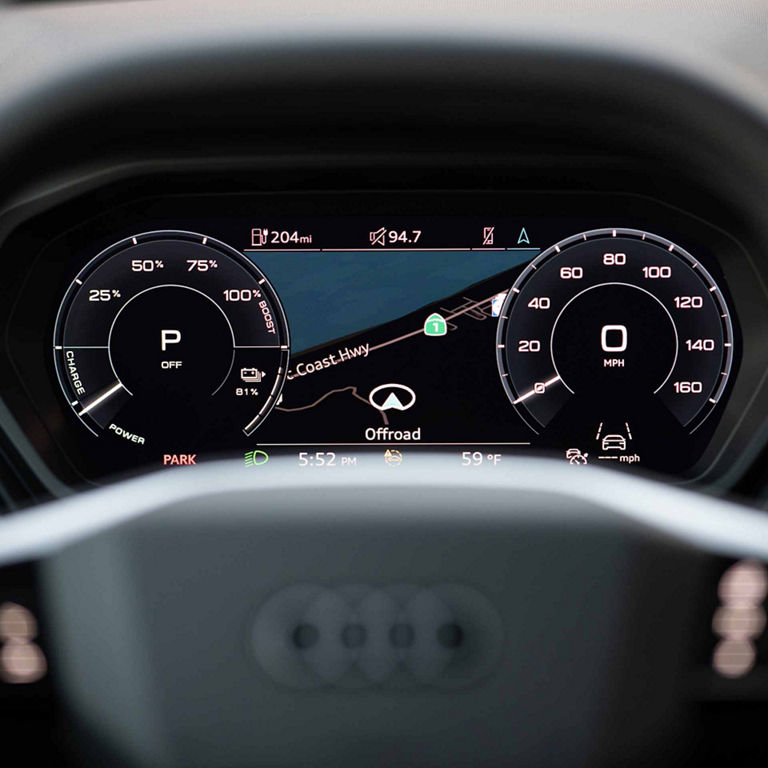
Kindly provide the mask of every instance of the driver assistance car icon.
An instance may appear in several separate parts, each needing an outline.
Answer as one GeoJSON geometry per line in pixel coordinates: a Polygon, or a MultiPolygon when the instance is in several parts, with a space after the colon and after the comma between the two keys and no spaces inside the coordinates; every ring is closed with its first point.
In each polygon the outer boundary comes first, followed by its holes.
{"type": "Polygon", "coordinates": [[[602,442],[602,451],[625,451],[627,447],[626,439],[623,435],[615,434],[604,435],[602,442]]]}
{"type": "Polygon", "coordinates": [[[415,392],[410,388],[404,385],[395,383],[388,383],[376,387],[370,392],[368,400],[373,407],[380,411],[395,410],[406,411],[414,405],[416,398],[415,392]]]}

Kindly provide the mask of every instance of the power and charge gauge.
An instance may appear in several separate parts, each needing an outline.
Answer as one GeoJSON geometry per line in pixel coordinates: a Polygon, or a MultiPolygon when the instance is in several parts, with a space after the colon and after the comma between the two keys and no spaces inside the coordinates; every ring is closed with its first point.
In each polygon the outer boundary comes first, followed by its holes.
{"type": "Polygon", "coordinates": [[[95,257],[73,280],[59,309],[54,331],[54,358],[59,381],[69,403],[79,420],[95,435],[109,435],[139,446],[149,444],[165,451],[215,433],[232,435],[253,433],[275,405],[286,377],[290,347],[288,327],[280,300],[264,274],[236,250],[212,238],[186,231],[147,232],[122,240],[95,257]]]}

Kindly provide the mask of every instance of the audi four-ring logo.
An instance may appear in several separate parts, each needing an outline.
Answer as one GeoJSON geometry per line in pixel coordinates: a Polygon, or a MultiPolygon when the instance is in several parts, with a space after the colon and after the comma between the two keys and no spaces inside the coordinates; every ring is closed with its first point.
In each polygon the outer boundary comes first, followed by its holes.
{"type": "Polygon", "coordinates": [[[346,585],[333,588],[304,584],[286,588],[269,598],[259,609],[253,629],[252,641],[255,655],[264,671],[273,679],[290,687],[303,689],[327,686],[357,688],[374,685],[394,687],[432,686],[453,687],[471,684],[489,673],[499,657],[502,643],[501,621],[491,603],[474,589],[460,585],[444,584],[428,587],[403,584],[380,587],[365,585],[346,585]]]}

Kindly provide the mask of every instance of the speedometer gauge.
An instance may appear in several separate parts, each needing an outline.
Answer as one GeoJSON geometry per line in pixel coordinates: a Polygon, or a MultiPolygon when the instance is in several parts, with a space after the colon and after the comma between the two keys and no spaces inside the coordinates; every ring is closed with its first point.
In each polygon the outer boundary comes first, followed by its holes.
{"type": "Polygon", "coordinates": [[[509,292],[501,312],[497,335],[497,359],[502,381],[511,402],[533,430],[540,433],[555,425],[568,436],[593,432],[613,437],[613,441],[598,440],[597,450],[607,456],[614,450],[623,456],[638,433],[653,431],[658,451],[683,431],[688,434],[696,430],[716,406],[726,386],[732,363],[734,339],[730,314],[719,286],[696,258],[669,240],[640,231],[625,229],[602,229],[581,233],[556,244],[529,264],[509,292]]]}
{"type": "Polygon", "coordinates": [[[123,240],[98,255],[74,279],[61,305],[55,328],[54,357],[60,384],[75,414],[96,435],[106,434],[137,447],[148,446],[167,451],[193,446],[203,435],[215,442],[216,435],[250,435],[274,407],[285,379],[289,352],[288,330],[281,304],[265,275],[233,248],[211,238],[187,232],[170,231],[145,233],[123,240]]]}

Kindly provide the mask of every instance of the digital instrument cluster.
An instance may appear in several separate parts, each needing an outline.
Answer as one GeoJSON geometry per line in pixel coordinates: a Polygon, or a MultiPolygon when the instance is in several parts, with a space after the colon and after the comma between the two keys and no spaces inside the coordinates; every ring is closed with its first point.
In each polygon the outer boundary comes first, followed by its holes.
{"type": "Polygon", "coordinates": [[[58,435],[84,475],[102,477],[139,469],[186,465],[236,455],[246,467],[261,467],[276,455],[294,455],[297,467],[353,467],[374,460],[396,467],[415,452],[440,452],[459,466],[501,465],[526,452],[547,453],[573,465],[602,464],[683,473],[702,455],[721,416],[740,352],[738,331],[722,273],[713,257],[627,216],[375,214],[263,214],[253,200],[223,197],[206,204],[175,201],[144,202],[142,219],[126,215],[123,232],[105,227],[100,245],[68,245],[70,260],[57,260],[61,280],[48,333],[58,435]]]}
{"type": "Polygon", "coordinates": [[[764,374],[761,320],[768,302],[738,241],[704,222],[641,196],[567,193],[210,193],[80,198],[31,220],[2,246],[14,303],[7,320],[8,361],[0,393],[41,460],[69,485],[234,457],[246,471],[260,471],[282,456],[299,471],[351,471],[374,462],[396,469],[418,453],[436,454],[459,471],[489,464],[502,470],[522,454],[547,455],[573,466],[605,466],[663,473],[678,480],[701,476],[740,428],[732,453],[749,437],[743,415],[764,374]]]}

